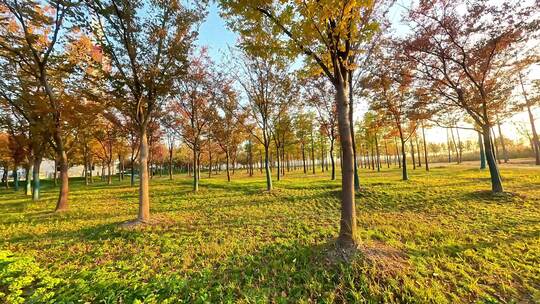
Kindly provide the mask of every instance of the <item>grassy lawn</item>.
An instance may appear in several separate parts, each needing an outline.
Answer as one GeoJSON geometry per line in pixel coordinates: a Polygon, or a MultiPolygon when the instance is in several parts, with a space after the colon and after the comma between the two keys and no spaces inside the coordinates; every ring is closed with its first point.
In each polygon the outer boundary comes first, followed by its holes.
{"type": "Polygon", "coordinates": [[[264,179],[260,174],[250,179],[238,171],[229,185],[223,175],[202,179],[200,193],[191,193],[191,181],[185,174],[172,180],[155,178],[151,181],[151,209],[159,224],[134,229],[120,228],[119,224],[134,218],[137,212],[137,192],[126,181],[109,186],[99,182],[86,188],[80,180],[71,180],[71,210],[61,214],[52,213],[57,193],[50,183],[44,181],[43,200],[32,204],[22,191],[0,189],[0,303],[27,302],[158,303],[268,303],[385,302],[442,303],[540,303],[540,168],[501,168],[507,194],[495,197],[490,194],[489,173],[467,166],[433,168],[429,174],[421,168],[411,172],[411,182],[400,181],[400,169],[385,169],[381,173],[361,170],[362,193],[357,194],[358,222],[362,243],[361,252],[346,263],[340,261],[331,241],[338,235],[340,181],[329,181],[327,174],[306,177],[299,171],[287,174],[284,180],[275,183],[276,191],[263,193],[264,179]]]}

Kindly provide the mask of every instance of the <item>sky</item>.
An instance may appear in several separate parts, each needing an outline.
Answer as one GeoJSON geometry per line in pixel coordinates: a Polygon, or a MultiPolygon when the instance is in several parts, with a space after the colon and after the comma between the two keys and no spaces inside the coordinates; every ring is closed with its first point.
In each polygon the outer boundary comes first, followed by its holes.
{"type": "MultiPolygon", "coordinates": [[[[222,63],[224,56],[228,51],[229,46],[234,47],[237,41],[238,35],[227,28],[225,21],[219,16],[219,8],[216,3],[212,3],[209,8],[208,14],[206,20],[200,26],[197,44],[208,48],[208,52],[214,62],[219,65],[222,63]]],[[[526,113],[519,113],[509,120],[502,124],[502,131],[505,137],[516,139],[521,138],[516,128],[516,124],[524,126],[530,130],[530,124],[526,113]]],[[[397,0],[395,6],[389,13],[389,17],[394,25],[393,29],[401,33],[406,31],[399,23],[404,6],[408,6],[409,0],[397,0]]],[[[429,142],[447,142],[447,130],[437,127],[426,129],[426,137],[429,142]]],[[[363,113],[367,110],[368,106],[364,101],[355,105],[355,117],[362,117],[363,113]]],[[[460,130],[460,136],[465,140],[469,139],[473,140],[477,140],[477,134],[469,130],[460,130]]],[[[536,108],[534,112],[537,128],[540,123],[540,109],[536,108]]],[[[532,74],[537,78],[540,76],[540,68],[536,67],[532,74]]]]}

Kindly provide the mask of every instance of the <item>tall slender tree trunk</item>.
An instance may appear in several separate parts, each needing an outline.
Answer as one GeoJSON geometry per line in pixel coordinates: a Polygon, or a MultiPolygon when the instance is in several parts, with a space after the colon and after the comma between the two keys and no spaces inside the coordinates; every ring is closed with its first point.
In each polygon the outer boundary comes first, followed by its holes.
{"type": "Polygon", "coordinates": [[[149,177],[148,162],[149,150],[147,134],[147,129],[146,125],[141,127],[140,134],[140,140],[139,163],[139,204],[138,221],[145,223],[150,220],[150,209],[149,186],[149,177]]]}
{"type": "Polygon", "coordinates": [[[277,180],[280,181],[281,179],[281,165],[280,161],[281,159],[280,154],[281,154],[279,150],[281,150],[280,149],[279,145],[276,145],[276,156],[277,174],[277,180]]]}
{"type": "Polygon", "coordinates": [[[450,130],[446,129],[447,133],[447,142],[448,158],[448,163],[451,163],[451,144],[449,135],[449,131],[450,130]]]}
{"type": "Polygon", "coordinates": [[[265,161],[264,159],[265,165],[264,163],[265,169],[266,179],[267,191],[271,191],[272,189],[272,183],[270,166],[269,153],[269,143],[265,142],[264,146],[265,150],[265,161]]]}
{"type": "Polygon", "coordinates": [[[500,164],[502,163],[500,157],[499,149],[497,144],[495,132],[494,131],[492,127],[491,129],[491,133],[492,137],[491,138],[491,144],[493,148],[494,146],[494,150],[496,161],[500,164]]]}
{"type": "Polygon", "coordinates": [[[305,151],[305,146],[302,142],[302,154],[303,168],[304,174],[307,174],[306,160],[305,151]]]}
{"type": "Polygon", "coordinates": [[[499,119],[497,115],[497,124],[498,128],[499,136],[500,141],[503,152],[503,158],[505,163],[508,163],[508,155],[505,144],[504,137],[502,133],[501,124],[499,119]]]}
{"type": "Polygon", "coordinates": [[[199,167],[197,151],[197,143],[195,143],[193,147],[193,190],[194,192],[198,191],[199,187],[199,173],[200,175],[199,167]]]}
{"type": "Polygon", "coordinates": [[[378,136],[376,132],[375,134],[375,143],[376,155],[377,171],[380,172],[381,168],[380,154],[378,140],[378,136]]]}
{"type": "Polygon", "coordinates": [[[357,243],[356,213],[354,195],[354,160],[351,129],[349,118],[349,102],[347,94],[348,86],[346,81],[339,80],[336,84],[336,98],[338,117],[338,123],[341,147],[342,155],[341,159],[342,165],[342,177],[341,212],[340,229],[338,241],[342,246],[349,246],[357,243]]]}
{"type": "Polygon", "coordinates": [[[169,149],[169,159],[168,163],[169,167],[169,179],[172,180],[173,180],[173,149],[171,146],[169,149]]]}
{"type": "Polygon", "coordinates": [[[313,128],[311,131],[311,151],[312,169],[312,173],[314,174],[316,173],[315,168],[315,162],[314,143],[313,128]]]}
{"type": "Polygon", "coordinates": [[[226,152],[226,169],[227,181],[229,182],[231,181],[230,172],[229,163],[230,165],[230,158],[229,149],[227,145],[226,152]]]}
{"type": "Polygon", "coordinates": [[[353,76],[353,72],[354,71],[350,70],[348,79],[349,85],[349,121],[351,137],[351,140],[353,152],[354,176],[354,188],[356,192],[360,191],[360,184],[358,170],[357,158],[356,145],[354,131],[354,99],[353,76]]]}
{"type": "Polygon", "coordinates": [[[33,186],[32,191],[32,201],[38,201],[40,198],[40,168],[42,160],[42,156],[40,155],[36,155],[33,162],[32,181],[33,186]]]}
{"type": "Polygon", "coordinates": [[[480,169],[485,169],[486,167],[486,155],[484,149],[484,145],[481,132],[477,131],[478,135],[478,142],[480,150],[480,169]]]}
{"type": "Polygon", "coordinates": [[[62,149],[58,151],[59,164],[60,168],[60,192],[55,211],[64,211],[69,208],[68,203],[69,180],[68,173],[68,161],[66,151],[62,149]]]}
{"type": "Polygon", "coordinates": [[[487,161],[490,173],[492,188],[492,192],[499,193],[503,192],[503,188],[502,181],[499,170],[498,166],[493,153],[493,149],[491,145],[491,134],[489,126],[484,126],[482,127],[484,139],[484,147],[487,161]]]}
{"type": "Polygon", "coordinates": [[[427,144],[425,134],[425,130],[424,123],[423,121],[421,122],[422,132],[423,143],[424,153],[425,167],[426,171],[429,171],[429,166],[428,155],[427,144]]]}
{"type": "Polygon", "coordinates": [[[415,153],[414,144],[413,146],[412,136],[410,139],[411,154],[412,158],[413,170],[417,169],[416,168],[415,153]]]}
{"type": "Polygon", "coordinates": [[[332,139],[330,139],[330,151],[331,169],[331,180],[335,180],[336,179],[335,168],[334,148],[334,140],[332,139]]]}
{"type": "Polygon", "coordinates": [[[134,172],[135,174],[134,163],[134,159],[132,156],[131,161],[130,169],[131,171],[130,181],[130,185],[132,188],[135,184],[135,179],[134,172]]]}
{"type": "Polygon", "coordinates": [[[57,184],[57,178],[58,166],[58,162],[56,158],[55,157],[54,164],[53,180],[53,184],[56,188],[57,184]]]}
{"type": "Polygon", "coordinates": [[[18,170],[18,164],[15,164],[14,167],[13,171],[14,185],[14,190],[17,191],[19,190],[19,178],[17,168],[18,170]]]}
{"type": "Polygon", "coordinates": [[[459,155],[458,146],[456,144],[454,135],[453,130],[453,128],[450,128],[450,132],[453,146],[454,146],[455,153],[456,155],[456,161],[458,164],[460,163],[460,159],[459,155]]]}
{"type": "Polygon", "coordinates": [[[385,151],[384,154],[385,152],[383,159],[384,157],[384,161],[387,166],[388,169],[390,166],[388,156],[388,152],[386,139],[383,136],[384,147],[385,151]]]}
{"type": "Polygon", "coordinates": [[[540,141],[535,125],[535,119],[532,112],[531,108],[531,104],[529,101],[523,82],[523,78],[521,73],[519,73],[519,77],[522,90],[522,93],[524,97],[530,124],[531,125],[534,148],[535,158],[535,163],[536,165],[540,165],[540,141]]]}
{"type": "Polygon", "coordinates": [[[402,166],[400,154],[400,152],[396,138],[394,136],[394,141],[396,149],[397,159],[398,163],[398,167],[401,168],[402,166]]]}
{"type": "Polygon", "coordinates": [[[29,160],[25,168],[25,195],[29,196],[32,192],[31,180],[32,162],[29,160]]]}
{"type": "Polygon", "coordinates": [[[112,173],[111,166],[111,162],[109,159],[109,162],[107,164],[107,184],[112,184],[112,173]]]}
{"type": "Polygon", "coordinates": [[[457,147],[458,151],[459,163],[461,163],[462,162],[463,146],[461,142],[461,140],[459,132],[459,127],[458,129],[456,125],[456,132],[458,143],[457,147]]]}
{"type": "Polygon", "coordinates": [[[417,134],[415,130],[414,138],[415,136],[415,140],[417,152],[418,167],[422,167],[421,157],[420,146],[418,140],[417,134]]]}

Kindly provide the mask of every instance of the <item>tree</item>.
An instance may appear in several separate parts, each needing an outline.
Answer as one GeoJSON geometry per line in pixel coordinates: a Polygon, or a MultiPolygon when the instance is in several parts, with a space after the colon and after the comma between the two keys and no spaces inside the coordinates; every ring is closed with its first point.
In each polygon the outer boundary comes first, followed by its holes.
{"type": "Polygon", "coordinates": [[[269,54],[257,56],[251,54],[246,51],[242,51],[242,68],[240,68],[240,74],[235,75],[236,79],[244,90],[247,96],[247,101],[244,112],[249,116],[244,125],[251,135],[264,146],[264,163],[266,178],[266,185],[267,191],[271,191],[273,187],[272,182],[270,164],[270,147],[275,129],[275,124],[282,115],[286,108],[281,104],[286,101],[282,98],[286,89],[283,84],[288,72],[285,64],[280,56],[269,54]]]}
{"type": "Polygon", "coordinates": [[[210,69],[211,62],[204,48],[198,55],[191,58],[188,71],[186,77],[177,83],[178,89],[178,97],[170,100],[168,104],[169,114],[170,112],[173,127],[179,134],[192,151],[193,159],[192,157],[194,171],[193,180],[193,190],[198,191],[199,182],[200,162],[201,152],[203,144],[203,136],[208,136],[208,128],[213,116],[212,109],[210,104],[214,97],[214,93],[210,69]]]}
{"type": "Polygon", "coordinates": [[[465,3],[442,1],[422,2],[409,13],[408,19],[412,28],[412,33],[402,41],[405,56],[417,65],[418,76],[441,97],[438,101],[448,108],[458,108],[464,110],[482,130],[487,161],[490,172],[493,193],[503,192],[502,180],[495,158],[492,145],[491,127],[495,124],[495,115],[506,103],[496,99],[497,91],[509,84],[508,77],[516,76],[511,70],[515,62],[514,52],[518,49],[527,49],[526,38],[529,31],[528,12],[533,11],[535,6],[523,7],[525,4],[505,2],[499,5],[482,2],[465,3]]]}
{"type": "Polygon", "coordinates": [[[306,98],[309,105],[313,107],[317,110],[319,123],[321,127],[321,131],[328,139],[330,143],[331,176],[331,180],[336,180],[335,171],[334,147],[337,136],[337,109],[332,97],[334,95],[334,88],[324,77],[315,77],[309,81],[308,85],[306,88],[307,94],[306,98]]]}
{"type": "Polygon", "coordinates": [[[61,185],[59,196],[56,207],[56,211],[62,211],[68,209],[68,196],[69,186],[67,153],[64,140],[64,127],[65,115],[69,113],[63,109],[70,108],[65,104],[74,101],[68,97],[61,83],[74,65],[66,59],[64,49],[59,49],[61,37],[69,37],[69,35],[60,35],[60,31],[70,31],[64,28],[68,15],[74,8],[76,3],[71,1],[47,1],[43,3],[36,1],[28,1],[23,5],[17,1],[11,1],[5,0],[0,3],[0,10],[3,30],[0,35],[0,56],[15,66],[21,72],[35,81],[35,85],[42,89],[46,102],[41,103],[45,108],[49,117],[50,134],[52,139],[50,143],[53,147],[59,161],[61,185]]]}
{"type": "Polygon", "coordinates": [[[406,153],[406,144],[415,132],[416,128],[416,124],[413,119],[417,108],[413,99],[412,82],[413,80],[410,67],[399,61],[399,57],[387,58],[383,55],[380,55],[376,74],[371,81],[370,87],[373,92],[371,100],[371,107],[374,111],[384,113],[390,118],[398,132],[399,137],[401,144],[402,180],[408,180],[406,153]]]}
{"type": "Polygon", "coordinates": [[[185,6],[179,1],[154,1],[96,0],[86,2],[89,13],[97,24],[87,24],[101,45],[105,53],[111,61],[111,68],[107,71],[115,99],[114,106],[128,117],[135,128],[136,136],[139,140],[139,203],[138,222],[143,223],[150,221],[149,177],[148,168],[149,149],[148,138],[148,125],[164,99],[172,93],[173,83],[177,78],[185,74],[188,52],[196,35],[192,28],[201,18],[201,6],[185,6]]]}
{"type": "Polygon", "coordinates": [[[221,4],[224,9],[224,14],[229,20],[229,25],[240,32],[246,44],[255,45],[273,43],[263,50],[287,50],[291,56],[295,57],[301,54],[305,55],[311,65],[318,66],[335,87],[336,95],[336,106],[338,114],[339,135],[343,157],[340,233],[338,243],[343,246],[356,245],[356,213],[354,201],[354,165],[351,128],[349,118],[349,85],[350,71],[355,69],[354,59],[357,49],[353,47],[364,38],[365,29],[373,30],[373,23],[367,22],[371,26],[364,27],[362,21],[366,20],[365,16],[373,10],[376,0],[367,2],[334,0],[321,2],[316,0],[304,1],[271,1],[265,0],[245,1],[221,0],[221,4]],[[266,20],[273,24],[274,30],[269,32],[263,29],[266,20]]]}
{"type": "Polygon", "coordinates": [[[226,167],[227,182],[231,180],[230,168],[231,152],[239,143],[245,119],[245,114],[241,110],[238,99],[238,94],[232,89],[232,80],[228,79],[218,79],[218,81],[214,81],[214,84],[219,86],[216,97],[212,102],[213,106],[218,110],[214,112],[214,115],[212,122],[211,131],[214,138],[225,155],[226,161],[225,163],[226,167]]]}

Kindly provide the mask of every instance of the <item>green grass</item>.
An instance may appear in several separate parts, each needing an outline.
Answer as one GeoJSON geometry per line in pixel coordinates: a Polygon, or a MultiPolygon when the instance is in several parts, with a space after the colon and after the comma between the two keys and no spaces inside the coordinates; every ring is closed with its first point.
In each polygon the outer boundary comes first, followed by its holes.
{"type": "Polygon", "coordinates": [[[79,179],[71,182],[70,211],[59,214],[53,213],[57,190],[45,181],[42,201],[33,203],[19,191],[0,189],[0,302],[13,303],[21,302],[164,303],[265,303],[390,302],[433,303],[519,303],[540,302],[540,168],[502,168],[506,194],[492,197],[487,172],[470,167],[449,166],[426,173],[423,169],[411,170],[411,181],[401,182],[399,169],[384,169],[381,173],[361,170],[362,192],[357,195],[358,223],[362,244],[361,252],[347,264],[334,258],[333,241],[338,231],[340,182],[329,180],[327,175],[305,176],[298,171],[286,175],[284,180],[275,183],[276,191],[264,193],[264,179],[259,175],[249,179],[238,171],[231,184],[225,181],[223,175],[202,179],[200,193],[191,193],[191,180],[183,175],[172,180],[154,178],[151,182],[152,214],[161,224],[133,229],[119,228],[120,224],[135,217],[137,210],[137,191],[125,182],[109,186],[99,182],[86,188],[79,179]]]}

